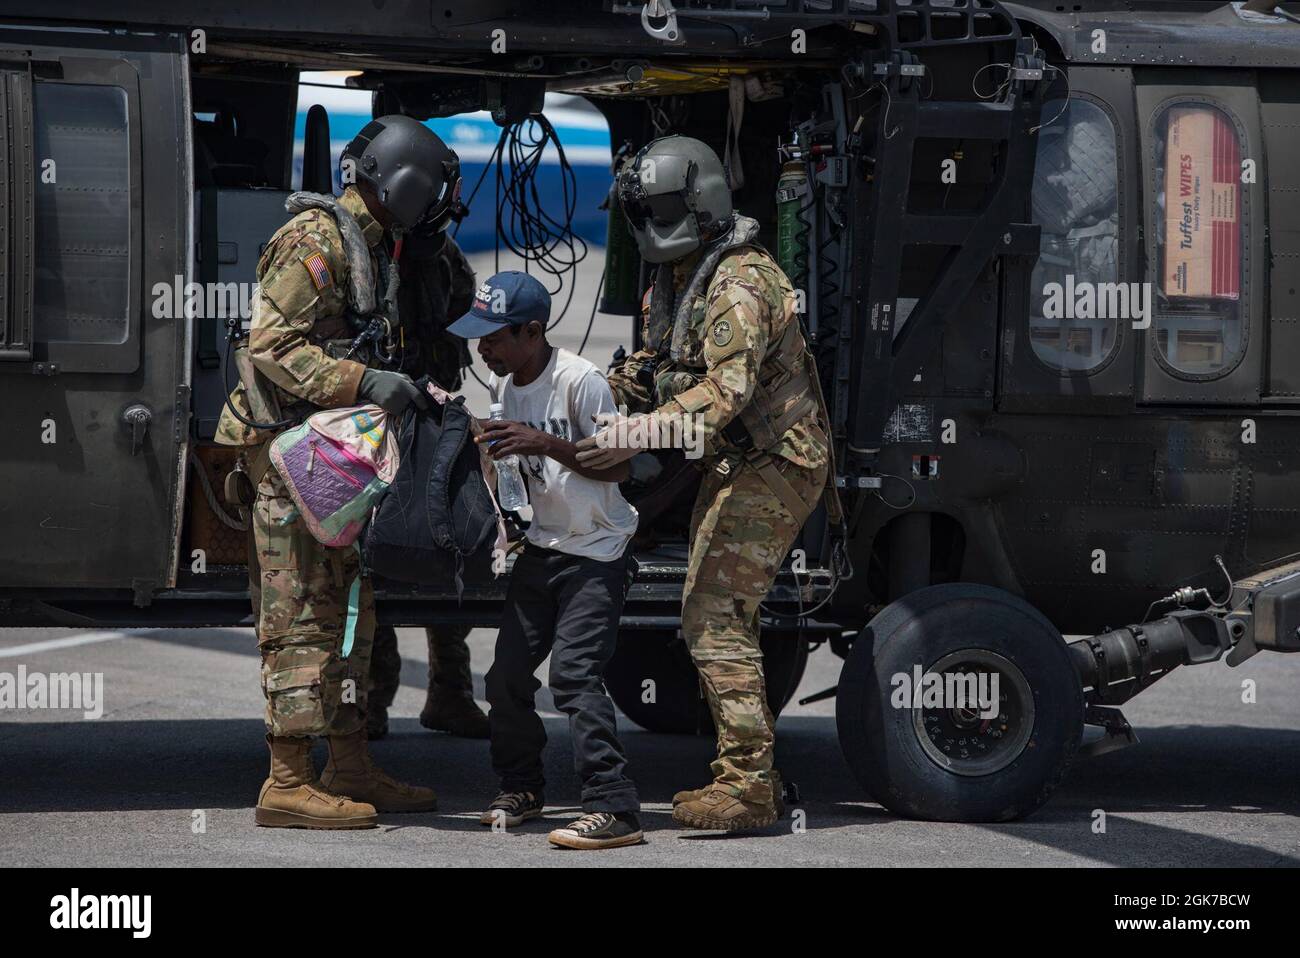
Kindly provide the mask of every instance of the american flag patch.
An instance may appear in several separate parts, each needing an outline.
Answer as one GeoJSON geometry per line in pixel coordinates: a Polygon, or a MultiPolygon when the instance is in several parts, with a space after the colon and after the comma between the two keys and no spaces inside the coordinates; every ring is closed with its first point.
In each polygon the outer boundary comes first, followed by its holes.
{"type": "Polygon", "coordinates": [[[325,259],[319,251],[314,251],[302,260],[311,276],[313,284],[317,290],[333,285],[333,279],[325,259]]]}

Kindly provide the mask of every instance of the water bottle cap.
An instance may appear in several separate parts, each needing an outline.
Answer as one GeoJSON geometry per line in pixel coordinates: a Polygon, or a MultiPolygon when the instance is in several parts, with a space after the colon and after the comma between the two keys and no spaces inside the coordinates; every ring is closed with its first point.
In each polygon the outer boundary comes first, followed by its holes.
{"type": "Polygon", "coordinates": [[[503,415],[504,409],[503,403],[490,403],[490,415],[493,416],[503,415]]]}

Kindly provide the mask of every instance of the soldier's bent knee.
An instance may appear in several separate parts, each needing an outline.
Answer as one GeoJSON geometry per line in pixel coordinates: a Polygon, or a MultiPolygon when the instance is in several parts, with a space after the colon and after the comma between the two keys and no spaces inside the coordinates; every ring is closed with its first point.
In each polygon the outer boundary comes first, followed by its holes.
{"type": "Polygon", "coordinates": [[[749,617],[742,614],[743,610],[739,608],[735,597],[717,595],[697,590],[684,597],[682,613],[682,631],[688,645],[693,648],[703,640],[712,641],[712,637],[734,637],[739,641],[744,641],[749,636],[749,617]]]}

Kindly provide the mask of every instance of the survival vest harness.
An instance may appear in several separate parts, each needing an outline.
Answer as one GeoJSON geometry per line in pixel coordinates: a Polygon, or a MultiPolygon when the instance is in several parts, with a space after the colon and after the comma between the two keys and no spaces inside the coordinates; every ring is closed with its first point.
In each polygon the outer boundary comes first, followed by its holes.
{"type": "MultiPolygon", "coordinates": [[[[781,334],[765,351],[751,400],[721,432],[731,447],[723,450],[716,470],[727,477],[743,460],[750,464],[795,516],[816,503],[806,503],[784,478],[771,457],[783,434],[808,414],[819,410],[829,433],[830,416],[798,316],[792,315],[781,334]]],[[[705,291],[724,255],[746,246],[768,252],[757,242],[758,224],[754,219],[736,213],[730,231],[707,248],[679,296],[673,294],[671,264],[661,264],[657,271],[650,306],[648,347],[656,349],[661,363],[666,358],[702,377],[708,370],[691,366],[685,347],[694,299],[705,291]]],[[[838,528],[844,516],[835,484],[834,449],[828,449],[827,482],[822,494],[829,520],[838,528]]]]}
{"type": "MultiPolygon", "coordinates": [[[[348,308],[346,319],[356,336],[353,340],[328,340],[319,344],[332,358],[351,358],[359,351],[364,351],[360,361],[369,366],[382,338],[398,328],[399,321],[397,295],[399,283],[397,259],[400,255],[400,238],[391,261],[381,246],[374,251],[380,269],[376,271],[372,263],[371,250],[355,217],[332,196],[308,191],[296,191],[285,200],[285,210],[295,215],[309,209],[321,209],[333,216],[340,231],[348,264],[348,308]],[[382,297],[376,294],[377,275],[386,277],[382,297]]],[[[279,404],[273,400],[275,388],[248,362],[240,362],[240,376],[255,414],[261,409],[263,417],[279,419],[279,404]]],[[[270,442],[265,442],[248,465],[248,477],[255,490],[270,465],[270,442]]],[[[286,408],[292,419],[302,420],[316,410],[307,402],[297,402],[286,408]]]]}

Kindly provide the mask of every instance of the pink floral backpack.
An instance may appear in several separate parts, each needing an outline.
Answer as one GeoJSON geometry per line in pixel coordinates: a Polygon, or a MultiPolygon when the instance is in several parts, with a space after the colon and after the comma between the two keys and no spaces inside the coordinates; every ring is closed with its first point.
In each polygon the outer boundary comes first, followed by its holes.
{"type": "Polygon", "coordinates": [[[270,458],[313,536],[328,547],[352,546],[395,476],[399,461],[397,440],[388,414],[375,404],[319,411],[299,425],[282,433],[271,443],[270,458]]]}

